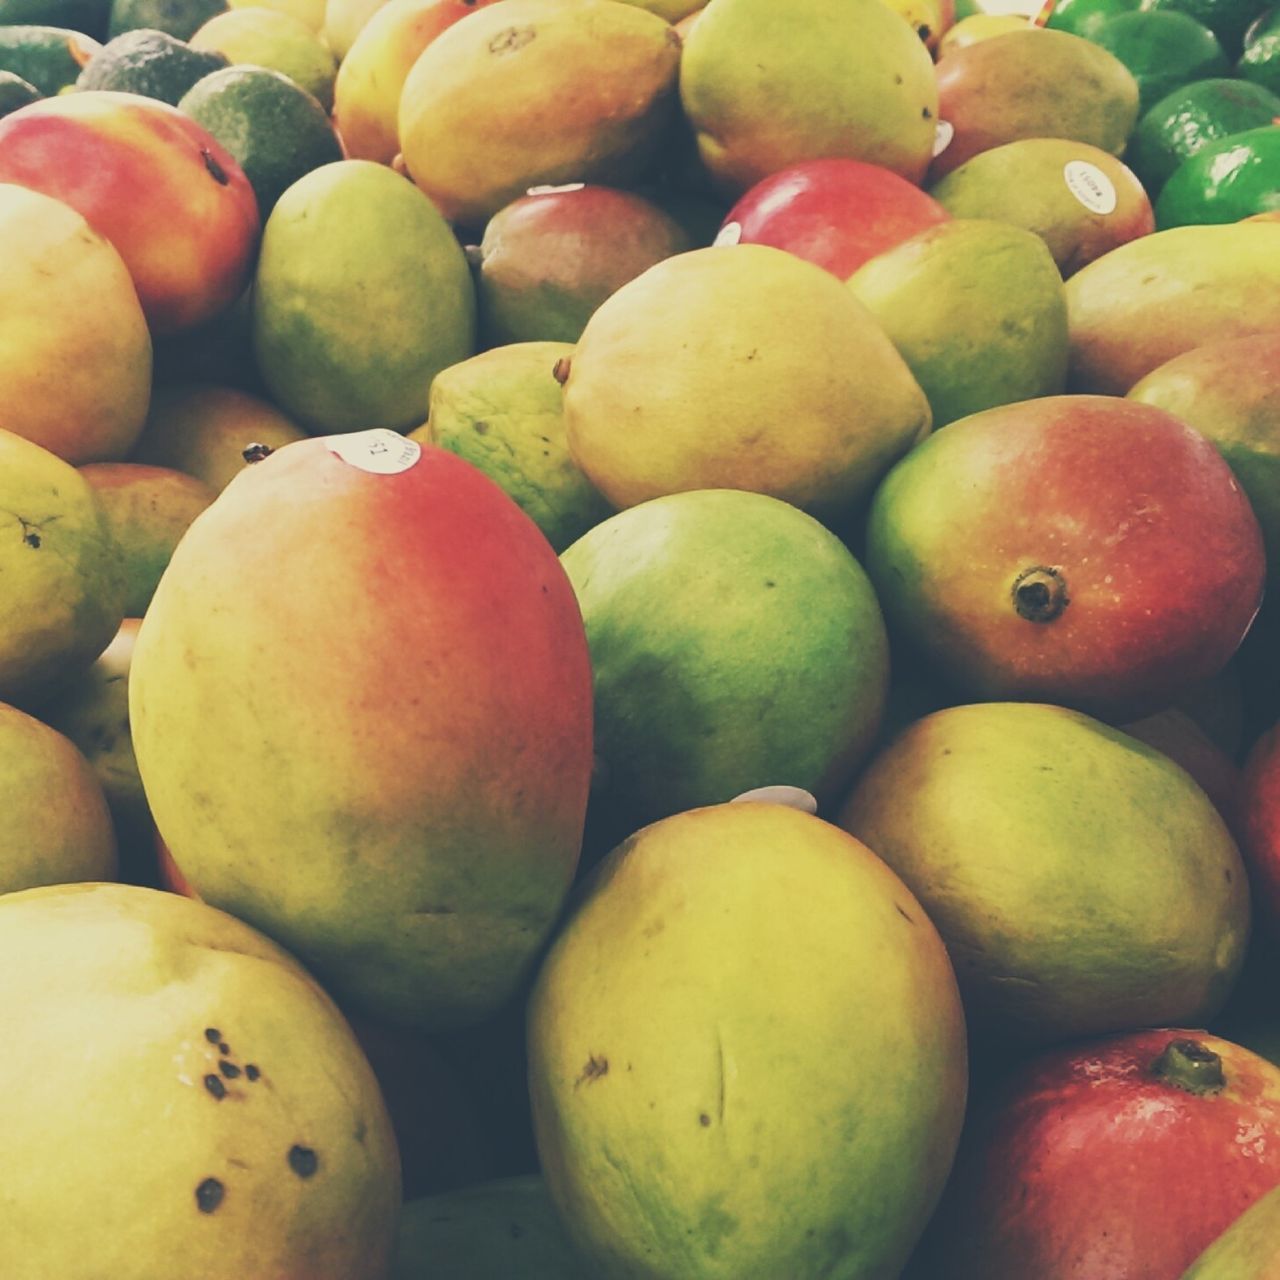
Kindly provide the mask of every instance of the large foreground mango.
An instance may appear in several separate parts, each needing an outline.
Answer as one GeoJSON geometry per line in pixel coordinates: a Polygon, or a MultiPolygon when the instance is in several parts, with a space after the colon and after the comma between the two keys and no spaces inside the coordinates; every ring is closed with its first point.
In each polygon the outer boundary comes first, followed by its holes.
{"type": "Polygon", "coordinates": [[[258,926],[306,960],[338,995],[365,1012],[404,1023],[437,1025],[483,1017],[511,994],[551,926],[578,861],[591,762],[591,680],[585,637],[571,588],[551,548],[530,520],[494,483],[450,453],[377,431],[300,441],[245,469],[187,531],[161,581],[139,633],[131,674],[130,703],[138,766],[159,831],[196,894],[258,926]]]}

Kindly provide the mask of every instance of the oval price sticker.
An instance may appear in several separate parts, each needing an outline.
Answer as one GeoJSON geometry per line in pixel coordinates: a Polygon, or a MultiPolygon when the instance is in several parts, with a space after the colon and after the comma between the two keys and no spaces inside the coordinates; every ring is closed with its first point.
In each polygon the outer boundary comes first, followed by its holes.
{"type": "Polygon", "coordinates": [[[374,428],[367,430],[325,437],[325,442],[330,452],[348,464],[361,470],[375,474],[390,475],[405,471],[417,462],[423,451],[418,443],[389,429],[374,428]]]}

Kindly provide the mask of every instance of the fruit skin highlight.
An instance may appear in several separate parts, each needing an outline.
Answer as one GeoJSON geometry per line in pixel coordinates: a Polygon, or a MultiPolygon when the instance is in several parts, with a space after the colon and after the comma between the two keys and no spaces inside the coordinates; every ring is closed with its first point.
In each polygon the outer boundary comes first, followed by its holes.
{"type": "Polygon", "coordinates": [[[776,803],[738,802],[683,812],[645,828],[616,848],[596,870],[543,964],[529,1003],[529,1074],[538,1149],[549,1191],[572,1238],[602,1279],[766,1280],[805,1275],[871,1280],[897,1275],[937,1198],[952,1160],[965,1102],[967,1078],[963,1022],[950,963],[933,926],[898,878],[862,844],[817,818],[776,803]]]}
{"type": "Polygon", "coordinates": [[[431,447],[393,475],[372,472],[334,453],[384,444],[410,459],[419,446],[386,432],[301,441],[245,468],[187,531],[163,576],[139,633],[130,677],[130,709],[138,764],[157,827],[180,870],[200,897],[250,921],[299,955],[354,1011],[423,1028],[476,1021],[494,1010],[517,987],[550,929],[578,862],[591,764],[591,678],[585,636],[569,583],[549,545],[529,518],[488,478],[450,453],[431,447]]]}

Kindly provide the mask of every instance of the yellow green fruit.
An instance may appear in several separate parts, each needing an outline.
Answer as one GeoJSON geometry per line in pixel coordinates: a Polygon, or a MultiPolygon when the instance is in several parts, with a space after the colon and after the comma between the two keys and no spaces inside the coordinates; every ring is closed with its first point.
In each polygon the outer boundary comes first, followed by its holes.
{"type": "Polygon", "coordinates": [[[36,889],[0,897],[0,1010],[9,1051],[0,1074],[0,1113],[10,1160],[0,1241],[9,1280],[153,1280],[158,1276],[306,1277],[310,1280],[382,1280],[389,1265],[400,1201],[399,1167],[393,1134],[374,1077],[350,1029],[332,1002],[295,960],[243,923],[215,909],[173,894],[125,885],[91,884],[36,889]],[[50,1152],[75,1150],[76,1159],[53,1158],[50,1152]]]}
{"type": "Polygon", "coordinates": [[[954,1156],[966,1095],[965,1035],[954,976],[935,928],[899,879],[862,844],[817,818],[776,803],[739,802],[688,811],[646,827],[614,850],[600,866],[543,962],[528,1008],[529,1073],[537,1147],[546,1182],[569,1234],[600,1280],[763,1280],[807,1276],[868,1280],[898,1275],[936,1202],[954,1156]]]}
{"type": "Polygon", "coordinates": [[[842,282],[820,268],[778,249],[756,244],[693,250],[664,260],[618,290],[590,318],[574,353],[565,384],[565,416],[570,452],[594,484],[618,508],[687,489],[740,488],[777,496],[824,518],[841,518],[868,493],[886,469],[929,430],[929,406],[923,392],[880,325],[842,282]]]}

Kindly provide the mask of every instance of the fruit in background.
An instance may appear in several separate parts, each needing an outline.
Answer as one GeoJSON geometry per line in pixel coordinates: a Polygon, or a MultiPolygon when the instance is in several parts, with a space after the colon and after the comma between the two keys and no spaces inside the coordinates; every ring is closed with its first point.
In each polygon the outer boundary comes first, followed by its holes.
{"type": "Polygon", "coordinates": [[[98,884],[39,889],[0,897],[0,1006],[14,1058],[4,1074],[0,1108],[9,1148],[22,1171],[8,1179],[6,1222],[23,1247],[23,1273],[83,1280],[109,1273],[126,1279],[158,1274],[305,1275],[311,1280],[380,1280],[389,1264],[401,1199],[395,1144],[373,1074],[349,1028],[330,999],[294,959],[237,919],[178,896],[133,886],[98,884]],[[70,1163],[48,1159],[49,1143],[74,1143],[78,1158],[70,1163]],[[74,1228],[64,1218],[68,1197],[79,1206],[74,1228]]]}
{"type": "Polygon", "coordinates": [[[82,33],[98,40],[105,38],[111,0],[0,0],[0,26],[46,24],[82,33]]]}
{"type": "Polygon", "coordinates": [[[171,105],[129,93],[95,90],[65,94],[32,104],[0,120],[0,182],[16,183],[52,196],[75,208],[119,253],[129,271],[144,315],[154,335],[194,326],[229,306],[248,283],[261,227],[254,192],[234,159],[203,129],[171,105]]]}
{"type": "Polygon", "coordinates": [[[60,732],[16,708],[0,702],[0,809],[6,817],[0,832],[0,896],[43,885],[113,879],[118,872],[117,850],[110,812],[97,775],[77,746],[60,732]]]}
{"type": "Polygon", "coordinates": [[[992,408],[937,432],[894,467],[876,492],[868,525],[866,562],[891,628],[968,697],[1058,702],[1101,716],[1131,718],[1167,706],[1184,686],[1217,673],[1233,655],[1258,610],[1264,575],[1263,541],[1250,505],[1216,448],[1198,432],[1162,409],[1113,397],[1063,395],[992,408]]]}
{"type": "Polygon", "coordinates": [[[932,197],[888,168],[844,157],[805,161],[768,176],[744,193],[725,216],[717,243],[755,243],[780,248],[812,262],[844,280],[870,258],[947,219],[948,214],[932,197]]]}
{"type": "Polygon", "coordinates": [[[994,218],[1032,231],[1045,241],[1063,278],[1116,246],[1155,230],[1151,202],[1136,175],[1114,156],[1088,144],[1061,139],[1029,137],[983,151],[939,180],[929,192],[953,218],[994,218]]]}
{"type": "Polygon", "coordinates": [[[1234,60],[1241,52],[1245,31],[1265,6],[1267,0],[1142,0],[1143,10],[1174,10],[1188,15],[1213,32],[1229,58],[1234,60]]]}
{"type": "Polygon", "coordinates": [[[938,100],[931,57],[909,23],[878,0],[857,0],[832,6],[823,0],[797,0],[782,8],[766,0],[720,0],[708,7],[688,35],[680,65],[680,97],[703,163],[724,190],[735,196],[776,171],[806,160],[836,155],[880,165],[918,182],[927,168],[935,134],[938,100]]]}
{"type": "Polygon", "coordinates": [[[1191,776],[1158,751],[1083,714],[1048,704],[986,702],[943,709],[911,724],[874,758],[839,811],[839,824],[877,853],[905,882],[939,930],[955,966],[971,1035],[987,1044],[1042,1045],[1144,1025],[1203,1020],[1221,1009],[1243,963],[1251,918],[1245,866],[1224,820],[1191,776]]]}
{"type": "Polygon", "coordinates": [[[140,28],[161,30],[185,42],[210,18],[226,10],[226,0],[111,0],[108,36],[114,37],[126,31],[140,28]]]}
{"type": "Polygon", "coordinates": [[[333,93],[338,61],[320,35],[299,18],[290,13],[254,6],[224,11],[209,19],[190,38],[190,47],[199,50],[212,50],[225,55],[229,63],[256,65],[279,71],[315,97],[327,113],[333,107],[333,93]]]}
{"type": "Polygon", "coordinates": [[[135,462],[179,470],[198,479],[218,493],[248,464],[243,451],[256,444],[272,449],[306,438],[306,433],[268,401],[237,389],[203,384],[176,384],[155,387],[144,429],[132,457],[135,462]]]}
{"type": "Polygon", "coordinates": [[[915,31],[930,52],[936,54],[941,38],[953,27],[955,20],[955,0],[888,0],[889,6],[901,15],[915,31]]]}
{"type": "Polygon", "coordinates": [[[1273,6],[1259,15],[1245,33],[1243,51],[1235,66],[1235,74],[1244,80],[1258,84],[1280,95],[1280,7],[1273,6]]]}
{"type": "Polygon", "coordinates": [[[1242,846],[1252,878],[1260,921],[1272,935],[1280,936],[1280,726],[1273,726],[1260,736],[1251,747],[1244,765],[1241,806],[1242,818],[1242,846]]]}
{"type": "Polygon", "coordinates": [[[175,545],[197,515],[215,500],[216,492],[202,481],[176,470],[136,463],[118,462],[90,464],[80,468],[80,473],[95,491],[107,521],[109,530],[121,553],[125,583],[124,614],[127,618],[142,618],[175,545]]]}
{"type": "Polygon", "coordinates": [[[619,289],[590,318],[566,372],[564,407],[570,453],[596,487],[619,509],[681,489],[745,488],[781,498],[829,520],[845,519],[892,463],[929,431],[929,406],[923,392],[881,327],[847,288],[827,272],[784,251],[757,244],[696,250],[667,259],[619,289]]]}
{"type": "Polygon", "coordinates": [[[1204,343],[1156,368],[1131,388],[1127,398],[1170,411],[1209,438],[1227,460],[1249,499],[1262,530],[1270,580],[1280,580],[1280,330],[1246,337],[1204,343]]]}
{"type": "Polygon", "coordinates": [[[73,463],[125,457],[138,439],[147,410],[152,370],[152,343],[129,271],[114,247],[66,203],[23,187],[0,182],[0,237],[7,247],[0,270],[0,383],[4,388],[4,428],[73,463]]]}
{"type": "Polygon", "coordinates": [[[326,0],[324,24],[321,29],[321,34],[340,62],[346,57],[363,27],[388,0],[326,0]]]}
{"type": "Polygon", "coordinates": [[[11,702],[48,692],[58,681],[90,665],[109,643],[123,618],[124,582],[120,555],[100,504],[90,485],[69,463],[28,440],[0,428],[0,574],[5,584],[0,622],[0,700],[11,702]]]}
{"type": "Polygon", "coordinates": [[[655,160],[665,132],[677,115],[676,78],[681,56],[679,38],[665,21],[639,7],[613,0],[510,0],[475,12],[448,27],[427,45],[404,81],[398,116],[398,137],[406,171],[452,223],[481,223],[533,185],[579,181],[618,184],[637,177],[655,160]]]}
{"type": "Polygon", "coordinates": [[[951,53],[936,65],[942,144],[929,169],[930,184],[984,150],[1026,137],[1059,137],[1087,143],[1119,156],[1138,117],[1138,84],[1124,64],[1097,44],[1066,32],[1031,27],[984,40],[951,53]]]}
{"type": "Polygon", "coordinates": [[[571,459],[566,441],[561,388],[553,373],[558,361],[572,355],[571,343],[532,342],[503,345],[442,370],[430,384],[428,422],[410,434],[410,439],[448,449],[488,475],[527,513],[557,553],[614,511],[571,459]]]}
{"type": "Polygon", "coordinates": [[[315,169],[293,184],[280,198],[264,229],[252,297],[253,346],[265,382],[279,407],[311,431],[349,431],[378,426],[406,430],[424,422],[431,380],[441,370],[473,354],[475,337],[475,293],[462,248],[430,199],[390,169],[370,161],[344,160],[315,169]]]}
{"type": "Polygon", "coordinates": [[[1049,29],[1064,31],[1090,40],[1099,27],[1110,18],[1124,12],[1131,12],[1139,8],[1141,0],[1056,0],[1044,24],[1049,29]]]}
{"type": "Polygon", "coordinates": [[[1122,395],[1153,369],[1185,351],[1213,340],[1238,337],[1280,328],[1280,223],[1242,222],[1237,224],[1192,226],[1162,230],[1117,247],[1074,274],[1066,284],[1071,345],[1068,390],[1122,395]]]}
{"type": "Polygon", "coordinates": [[[74,85],[84,63],[102,46],[98,41],[78,31],[40,24],[20,24],[11,26],[0,24],[0,69],[16,74],[36,88],[43,96],[53,96],[74,85]]]}
{"type": "Polygon", "coordinates": [[[75,84],[76,90],[115,90],[135,93],[174,105],[191,86],[204,75],[228,65],[225,57],[218,53],[196,51],[163,31],[138,29],[113,38],[86,61],[75,84]]]}
{"type": "Polygon", "coordinates": [[[368,17],[341,60],[335,81],[333,116],[349,158],[363,158],[389,165],[400,150],[398,134],[398,110],[404,82],[422,50],[444,29],[493,0],[389,0],[368,17]]]}
{"type": "Polygon", "coordinates": [[[27,81],[9,71],[0,71],[0,117],[40,99],[43,95],[27,81]]]}
{"type": "Polygon", "coordinates": [[[236,66],[213,72],[195,83],[179,102],[179,109],[203,127],[233,155],[253,188],[262,219],[266,221],[283,191],[318,166],[344,159],[342,144],[320,101],[282,73],[264,67],[236,66]]]}
{"type": "Polygon", "coordinates": [[[968,1122],[953,1177],[908,1280],[1095,1280],[1104,1275],[1173,1280],[1248,1206],[1280,1182],[1280,1069],[1239,1046],[1199,1030],[1143,1030],[1057,1049],[1013,1071],[968,1122]]]}
{"type": "Polygon", "coordinates": [[[873,257],[849,278],[848,288],[881,324],[928,398],[935,430],[957,419],[997,405],[1061,393],[1065,387],[1068,345],[1066,304],[1061,276],[1043,239],[1029,230],[994,220],[957,218],[938,224],[873,257]]]}
{"type": "Polygon", "coordinates": [[[440,1194],[406,1200],[401,1216],[391,1280],[512,1280],[594,1280],[571,1244],[540,1174],[528,1174],[483,1182],[440,1194]]]}
{"type": "Polygon", "coordinates": [[[1280,210],[1280,124],[1269,124],[1207,143],[1178,167],[1163,186],[1155,206],[1157,222],[1163,228],[1196,224],[1236,222],[1255,214],[1280,210]]]}
{"type": "Polygon", "coordinates": [[[635,506],[591,529],[561,556],[583,614],[594,673],[595,739],[600,799],[625,813],[632,827],[696,806],[723,802],[759,786],[787,783],[831,800],[844,789],[871,747],[884,709],[889,667],[888,643],[878,602],[864,571],[846,547],[817,521],[778,499],[737,490],[718,489],[677,493],[635,506]]]}
{"type": "Polygon", "coordinates": [[[865,847],[832,825],[781,804],[740,802],[687,811],[646,827],[613,851],[590,881],[543,963],[529,1005],[530,1082],[538,1147],[547,1186],[571,1238],[599,1276],[726,1276],[751,1280],[803,1275],[896,1276],[937,1200],[953,1157],[966,1098],[965,1035],[954,975],[937,932],[903,883],[865,847]],[[850,1069],[851,1045],[864,1069],[850,1069]]]}
{"type": "Polygon", "coordinates": [[[228,8],[233,9],[256,7],[262,7],[294,17],[301,21],[310,29],[318,34],[322,34],[327,0],[228,0],[228,8]]]}
{"type": "Polygon", "coordinates": [[[1132,168],[1154,200],[1166,180],[1183,161],[1213,141],[1242,131],[1268,124],[1280,114],[1280,97],[1259,85],[1232,78],[1209,78],[1179,87],[1154,104],[1141,116],[1125,154],[1126,163],[1132,168]]]}
{"type": "Polygon", "coordinates": [[[674,24],[685,19],[701,7],[703,0],[624,0],[659,16],[669,23],[674,24]]]}
{"type": "Polygon", "coordinates": [[[430,1027],[479,1020],[516,986],[551,930],[578,860],[591,760],[591,679],[585,636],[569,583],[545,538],[499,487],[454,455],[378,430],[290,444],[245,470],[191,526],[174,553],[140,630],[129,683],[135,752],[157,828],[199,897],[255,923],[303,958],[352,1009],[389,1023],[430,1027]],[[309,589],[282,591],[280,565],[292,581],[309,589]]]}
{"type": "Polygon", "coordinates": [[[1025,29],[1029,24],[1028,16],[1018,13],[998,13],[977,12],[963,18],[948,30],[939,43],[937,51],[938,61],[961,48],[995,36],[1025,29]]]}
{"type": "Polygon", "coordinates": [[[683,229],[652,202],[637,194],[607,187],[574,183],[560,188],[536,188],[498,211],[486,226],[479,248],[479,264],[476,281],[481,337],[488,346],[533,341],[577,342],[592,312],[620,287],[660,261],[691,248],[683,229]]]}
{"type": "Polygon", "coordinates": [[[1247,1208],[1196,1260],[1179,1280],[1276,1280],[1280,1275],[1280,1188],[1274,1188],[1247,1208]]]}
{"type": "Polygon", "coordinates": [[[1160,752],[1185,769],[1210,799],[1233,834],[1237,832],[1238,811],[1241,781],[1239,766],[1187,711],[1175,706],[1148,716],[1120,724],[1121,731],[1160,752]]]}
{"type": "Polygon", "coordinates": [[[1144,111],[1176,88],[1198,80],[1229,75],[1231,65],[1222,47],[1210,30],[1186,14],[1172,9],[1144,9],[1111,17],[1091,35],[1093,41],[1116,56],[1134,75],[1140,90],[1139,113],[1144,111]]]}

